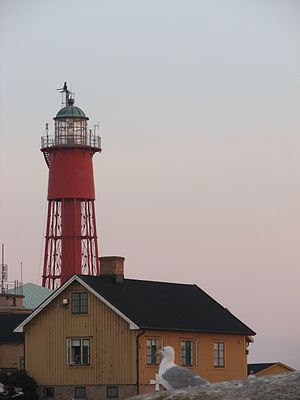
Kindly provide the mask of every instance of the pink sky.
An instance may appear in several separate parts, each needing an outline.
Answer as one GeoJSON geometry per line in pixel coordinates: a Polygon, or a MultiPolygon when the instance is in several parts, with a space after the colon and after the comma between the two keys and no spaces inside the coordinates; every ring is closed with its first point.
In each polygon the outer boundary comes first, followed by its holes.
{"type": "Polygon", "coordinates": [[[120,255],[126,258],[126,277],[132,278],[195,283],[257,332],[249,357],[250,362],[282,362],[300,370],[300,250],[300,179],[300,113],[300,5],[298,1],[162,1],[82,1],[22,2],[3,0],[0,4],[0,46],[1,52],[0,81],[0,177],[1,191],[0,214],[0,241],[5,244],[10,280],[20,279],[20,262],[23,262],[24,280],[40,284],[41,278],[48,172],[39,148],[46,121],[53,127],[52,118],[60,108],[60,96],[54,91],[66,81],[71,82],[76,95],[76,103],[90,118],[91,125],[100,121],[100,132],[103,142],[103,153],[94,157],[97,222],[101,255],[120,255]]]}

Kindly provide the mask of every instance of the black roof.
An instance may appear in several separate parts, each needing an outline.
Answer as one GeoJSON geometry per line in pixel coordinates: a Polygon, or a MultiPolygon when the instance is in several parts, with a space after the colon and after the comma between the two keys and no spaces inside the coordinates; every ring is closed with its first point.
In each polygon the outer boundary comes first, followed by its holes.
{"type": "Polygon", "coordinates": [[[254,373],[255,374],[274,365],[278,363],[272,363],[256,363],[248,364],[247,369],[248,367],[248,376],[252,370],[254,373]]]}
{"type": "Polygon", "coordinates": [[[81,279],[133,322],[141,328],[146,329],[205,332],[224,333],[231,333],[247,335],[256,335],[253,331],[213,299],[196,285],[158,282],[141,280],[125,279],[123,283],[117,283],[112,279],[95,276],[80,275],[81,279]]]}
{"type": "Polygon", "coordinates": [[[13,330],[27,318],[29,314],[24,313],[16,314],[13,313],[11,314],[0,313],[0,327],[1,325],[0,334],[0,343],[20,343],[24,342],[24,334],[22,333],[14,333],[13,330]]]}

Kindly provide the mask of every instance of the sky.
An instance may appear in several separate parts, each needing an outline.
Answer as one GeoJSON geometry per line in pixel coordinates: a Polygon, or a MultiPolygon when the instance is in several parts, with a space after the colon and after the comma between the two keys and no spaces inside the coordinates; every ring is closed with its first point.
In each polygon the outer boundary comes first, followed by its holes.
{"type": "Polygon", "coordinates": [[[99,122],[103,152],[94,156],[99,254],[125,256],[125,277],[130,278],[197,284],[256,332],[255,341],[250,347],[249,362],[281,362],[300,370],[300,164],[300,2],[296,0],[147,0],[108,1],[79,0],[0,0],[0,189],[0,242],[5,244],[5,261],[9,267],[9,280],[21,279],[21,261],[23,268],[23,280],[41,284],[44,243],[48,170],[40,150],[40,141],[47,121],[53,133],[53,118],[62,105],[57,90],[66,80],[75,94],[75,104],[84,110],[92,125],[99,122]]]}

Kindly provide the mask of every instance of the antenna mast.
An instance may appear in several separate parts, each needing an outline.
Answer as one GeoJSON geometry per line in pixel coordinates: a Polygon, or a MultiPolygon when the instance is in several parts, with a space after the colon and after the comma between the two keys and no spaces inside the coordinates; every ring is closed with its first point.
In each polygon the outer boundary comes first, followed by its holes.
{"type": "Polygon", "coordinates": [[[67,86],[67,82],[64,82],[64,84],[63,88],[55,89],[58,91],[62,94],[62,108],[68,105],[69,98],[72,98],[73,93],[69,90],[67,86]]]}
{"type": "Polygon", "coordinates": [[[7,264],[4,263],[4,244],[2,244],[2,256],[1,273],[1,292],[3,293],[5,292],[5,288],[4,285],[7,280],[8,276],[8,268],[7,264]]]}

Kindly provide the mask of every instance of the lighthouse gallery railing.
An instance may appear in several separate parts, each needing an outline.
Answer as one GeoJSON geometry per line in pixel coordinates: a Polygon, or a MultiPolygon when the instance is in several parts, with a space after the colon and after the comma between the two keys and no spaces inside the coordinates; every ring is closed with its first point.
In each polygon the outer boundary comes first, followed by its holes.
{"type": "Polygon", "coordinates": [[[101,137],[93,134],[94,133],[88,133],[83,135],[79,134],[53,135],[46,135],[41,137],[41,148],[45,148],[55,146],[87,146],[99,149],[101,149],[101,137]]]}

